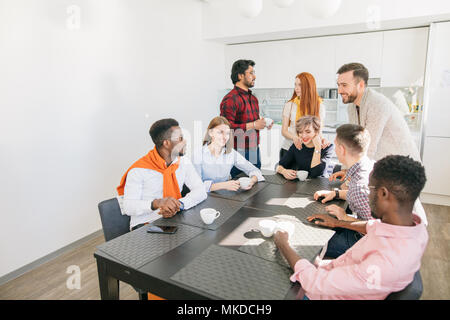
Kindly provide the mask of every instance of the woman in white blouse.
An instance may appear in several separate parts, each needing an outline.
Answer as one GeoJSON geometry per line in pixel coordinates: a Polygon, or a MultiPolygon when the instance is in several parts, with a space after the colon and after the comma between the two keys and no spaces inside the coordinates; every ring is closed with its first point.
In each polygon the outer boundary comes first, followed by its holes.
{"type": "Polygon", "coordinates": [[[203,142],[203,146],[195,151],[193,155],[193,163],[203,182],[207,192],[219,190],[226,190],[237,191],[240,187],[239,181],[230,179],[230,172],[233,166],[235,166],[246,174],[251,178],[251,185],[246,189],[250,189],[253,185],[259,181],[264,181],[261,171],[232,148],[232,144],[230,124],[226,118],[219,116],[212,119],[209,125],[203,142]]]}
{"type": "MultiPolygon", "coordinates": [[[[284,138],[280,152],[280,160],[293,144],[299,149],[303,148],[301,140],[296,133],[295,124],[301,117],[309,115],[318,117],[321,122],[321,127],[323,127],[326,111],[318,94],[314,77],[310,73],[304,72],[297,75],[295,79],[295,86],[292,98],[284,105],[282,116],[282,134],[284,138]]],[[[322,148],[328,147],[329,143],[324,139],[322,139],[322,148]]]]}

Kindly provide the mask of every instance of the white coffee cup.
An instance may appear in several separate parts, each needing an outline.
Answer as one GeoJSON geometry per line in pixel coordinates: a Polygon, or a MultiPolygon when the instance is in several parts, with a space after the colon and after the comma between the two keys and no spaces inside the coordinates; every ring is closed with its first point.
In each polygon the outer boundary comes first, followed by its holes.
{"type": "Polygon", "coordinates": [[[251,183],[251,179],[247,177],[242,177],[238,179],[239,183],[240,183],[240,187],[243,189],[247,189],[251,183]]]}
{"type": "Polygon", "coordinates": [[[203,222],[208,225],[213,223],[215,219],[216,219],[220,216],[220,212],[212,208],[206,208],[201,210],[200,211],[200,215],[203,222]]]}
{"type": "Polygon", "coordinates": [[[259,223],[259,229],[261,233],[264,237],[270,237],[272,236],[277,225],[276,221],[267,219],[263,220],[260,220],[259,223]]]}
{"type": "Polygon", "coordinates": [[[297,171],[297,176],[300,181],[305,181],[309,173],[308,171],[300,170],[301,171],[297,171]]]}
{"type": "Polygon", "coordinates": [[[273,123],[273,119],[269,118],[264,118],[264,119],[266,123],[266,127],[268,127],[273,123]]]}
{"type": "Polygon", "coordinates": [[[273,232],[275,233],[278,231],[284,231],[288,233],[290,238],[293,234],[295,229],[295,225],[292,223],[288,221],[281,221],[276,223],[276,226],[273,232]]]}

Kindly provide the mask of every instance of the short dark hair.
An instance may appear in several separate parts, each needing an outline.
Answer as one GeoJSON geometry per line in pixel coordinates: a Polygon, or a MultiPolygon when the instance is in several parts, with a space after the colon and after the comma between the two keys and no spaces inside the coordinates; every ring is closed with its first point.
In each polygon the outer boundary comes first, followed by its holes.
{"type": "Polygon", "coordinates": [[[152,140],[157,148],[161,147],[164,141],[165,140],[170,139],[171,132],[171,128],[175,126],[179,126],[179,123],[175,120],[171,118],[167,118],[169,119],[163,119],[159,120],[152,124],[151,129],[150,127],[149,133],[152,139],[152,140]]]}
{"type": "Polygon", "coordinates": [[[360,63],[349,63],[340,67],[336,74],[338,74],[347,73],[345,72],[353,71],[353,76],[361,80],[364,80],[366,87],[368,83],[369,73],[368,69],[362,64],[360,63]]]}
{"type": "Polygon", "coordinates": [[[340,142],[344,144],[352,153],[358,153],[358,154],[366,152],[370,143],[370,135],[367,129],[359,125],[353,124],[346,124],[339,126],[336,130],[336,139],[340,142]]]}
{"type": "Polygon", "coordinates": [[[392,193],[393,193],[399,203],[412,205],[420,194],[426,182],[425,169],[420,162],[416,161],[409,156],[393,155],[389,155],[376,162],[373,167],[372,176],[375,180],[375,187],[378,188],[384,186],[392,193]]]}
{"type": "Polygon", "coordinates": [[[251,66],[253,67],[255,64],[255,62],[251,60],[245,60],[241,59],[234,62],[232,66],[231,75],[231,79],[233,84],[234,84],[239,81],[238,75],[240,74],[244,74],[247,69],[251,66]]]}

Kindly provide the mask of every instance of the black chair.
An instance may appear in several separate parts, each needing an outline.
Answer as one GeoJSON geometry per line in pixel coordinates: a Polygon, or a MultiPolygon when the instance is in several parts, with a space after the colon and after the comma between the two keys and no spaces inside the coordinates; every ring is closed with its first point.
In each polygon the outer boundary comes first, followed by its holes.
{"type": "Polygon", "coordinates": [[[100,202],[98,205],[104,236],[106,241],[109,241],[130,231],[130,217],[126,215],[122,215],[120,207],[117,198],[113,198],[100,202]]]}
{"type": "Polygon", "coordinates": [[[401,291],[390,293],[386,299],[387,300],[419,300],[422,294],[423,290],[423,285],[420,273],[420,270],[415,273],[415,274],[412,282],[402,290],[401,291]]]}
{"type": "MultiPolygon", "coordinates": [[[[130,232],[130,217],[127,215],[122,215],[120,207],[117,198],[113,198],[100,202],[98,205],[105,241],[109,241],[126,233],[130,232]]],[[[140,300],[147,300],[148,296],[147,292],[137,288],[133,288],[138,292],[140,300]]]]}

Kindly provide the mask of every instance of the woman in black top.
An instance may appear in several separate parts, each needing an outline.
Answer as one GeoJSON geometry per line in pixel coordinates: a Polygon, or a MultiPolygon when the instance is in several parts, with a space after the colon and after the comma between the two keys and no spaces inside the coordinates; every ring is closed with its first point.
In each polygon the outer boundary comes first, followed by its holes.
{"type": "Polygon", "coordinates": [[[320,129],[321,123],[319,118],[314,116],[305,116],[296,121],[296,131],[302,142],[302,147],[300,150],[293,144],[280,161],[276,169],[277,172],[283,175],[286,179],[291,180],[297,178],[297,170],[304,170],[309,172],[309,177],[312,178],[323,175],[326,168],[327,162],[331,160],[332,155],[334,151],[334,145],[332,144],[322,150],[321,146],[320,129]]]}

